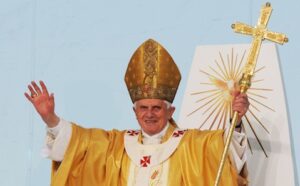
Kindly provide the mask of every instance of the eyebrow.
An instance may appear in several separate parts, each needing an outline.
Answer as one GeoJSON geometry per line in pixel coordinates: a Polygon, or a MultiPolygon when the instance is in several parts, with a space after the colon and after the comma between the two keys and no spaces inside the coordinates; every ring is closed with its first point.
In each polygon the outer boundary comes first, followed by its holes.
{"type": "Polygon", "coordinates": [[[151,106],[143,105],[138,106],[141,108],[162,108],[162,106],[160,105],[152,105],[154,106],[149,105],[151,106]]]}

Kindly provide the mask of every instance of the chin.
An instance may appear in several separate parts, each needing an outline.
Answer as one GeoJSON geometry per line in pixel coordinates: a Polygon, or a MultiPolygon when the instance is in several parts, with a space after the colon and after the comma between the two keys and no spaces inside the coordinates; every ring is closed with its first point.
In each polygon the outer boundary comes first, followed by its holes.
{"type": "Polygon", "coordinates": [[[148,134],[150,135],[154,135],[154,134],[158,133],[157,130],[150,129],[146,130],[148,129],[143,130],[148,134]]]}

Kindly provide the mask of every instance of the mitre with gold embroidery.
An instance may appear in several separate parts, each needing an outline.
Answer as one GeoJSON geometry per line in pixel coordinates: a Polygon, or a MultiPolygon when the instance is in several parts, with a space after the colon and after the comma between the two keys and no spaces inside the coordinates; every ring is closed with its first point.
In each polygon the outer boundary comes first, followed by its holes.
{"type": "Polygon", "coordinates": [[[169,53],[159,43],[151,39],[149,39],[142,44],[134,53],[129,62],[125,76],[125,80],[131,99],[133,103],[138,100],[143,99],[159,99],[166,100],[172,103],[176,94],[181,78],[178,68],[169,53]]]}

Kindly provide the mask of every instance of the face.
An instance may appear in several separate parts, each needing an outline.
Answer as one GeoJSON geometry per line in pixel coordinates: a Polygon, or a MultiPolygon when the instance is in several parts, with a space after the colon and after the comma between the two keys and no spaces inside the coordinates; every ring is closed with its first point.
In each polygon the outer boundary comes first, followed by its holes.
{"type": "Polygon", "coordinates": [[[167,108],[167,107],[166,103],[162,100],[158,99],[143,99],[136,102],[136,106],[134,109],[138,122],[142,129],[149,135],[154,135],[158,133],[163,130],[166,125],[168,121],[172,116],[175,110],[175,107],[173,107],[167,108]]]}

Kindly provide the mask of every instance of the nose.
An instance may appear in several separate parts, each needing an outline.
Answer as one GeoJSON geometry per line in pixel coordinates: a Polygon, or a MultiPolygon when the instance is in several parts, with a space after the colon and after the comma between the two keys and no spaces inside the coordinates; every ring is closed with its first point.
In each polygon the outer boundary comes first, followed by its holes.
{"type": "Polygon", "coordinates": [[[151,109],[148,109],[146,112],[146,117],[150,118],[153,117],[153,113],[151,109]]]}

